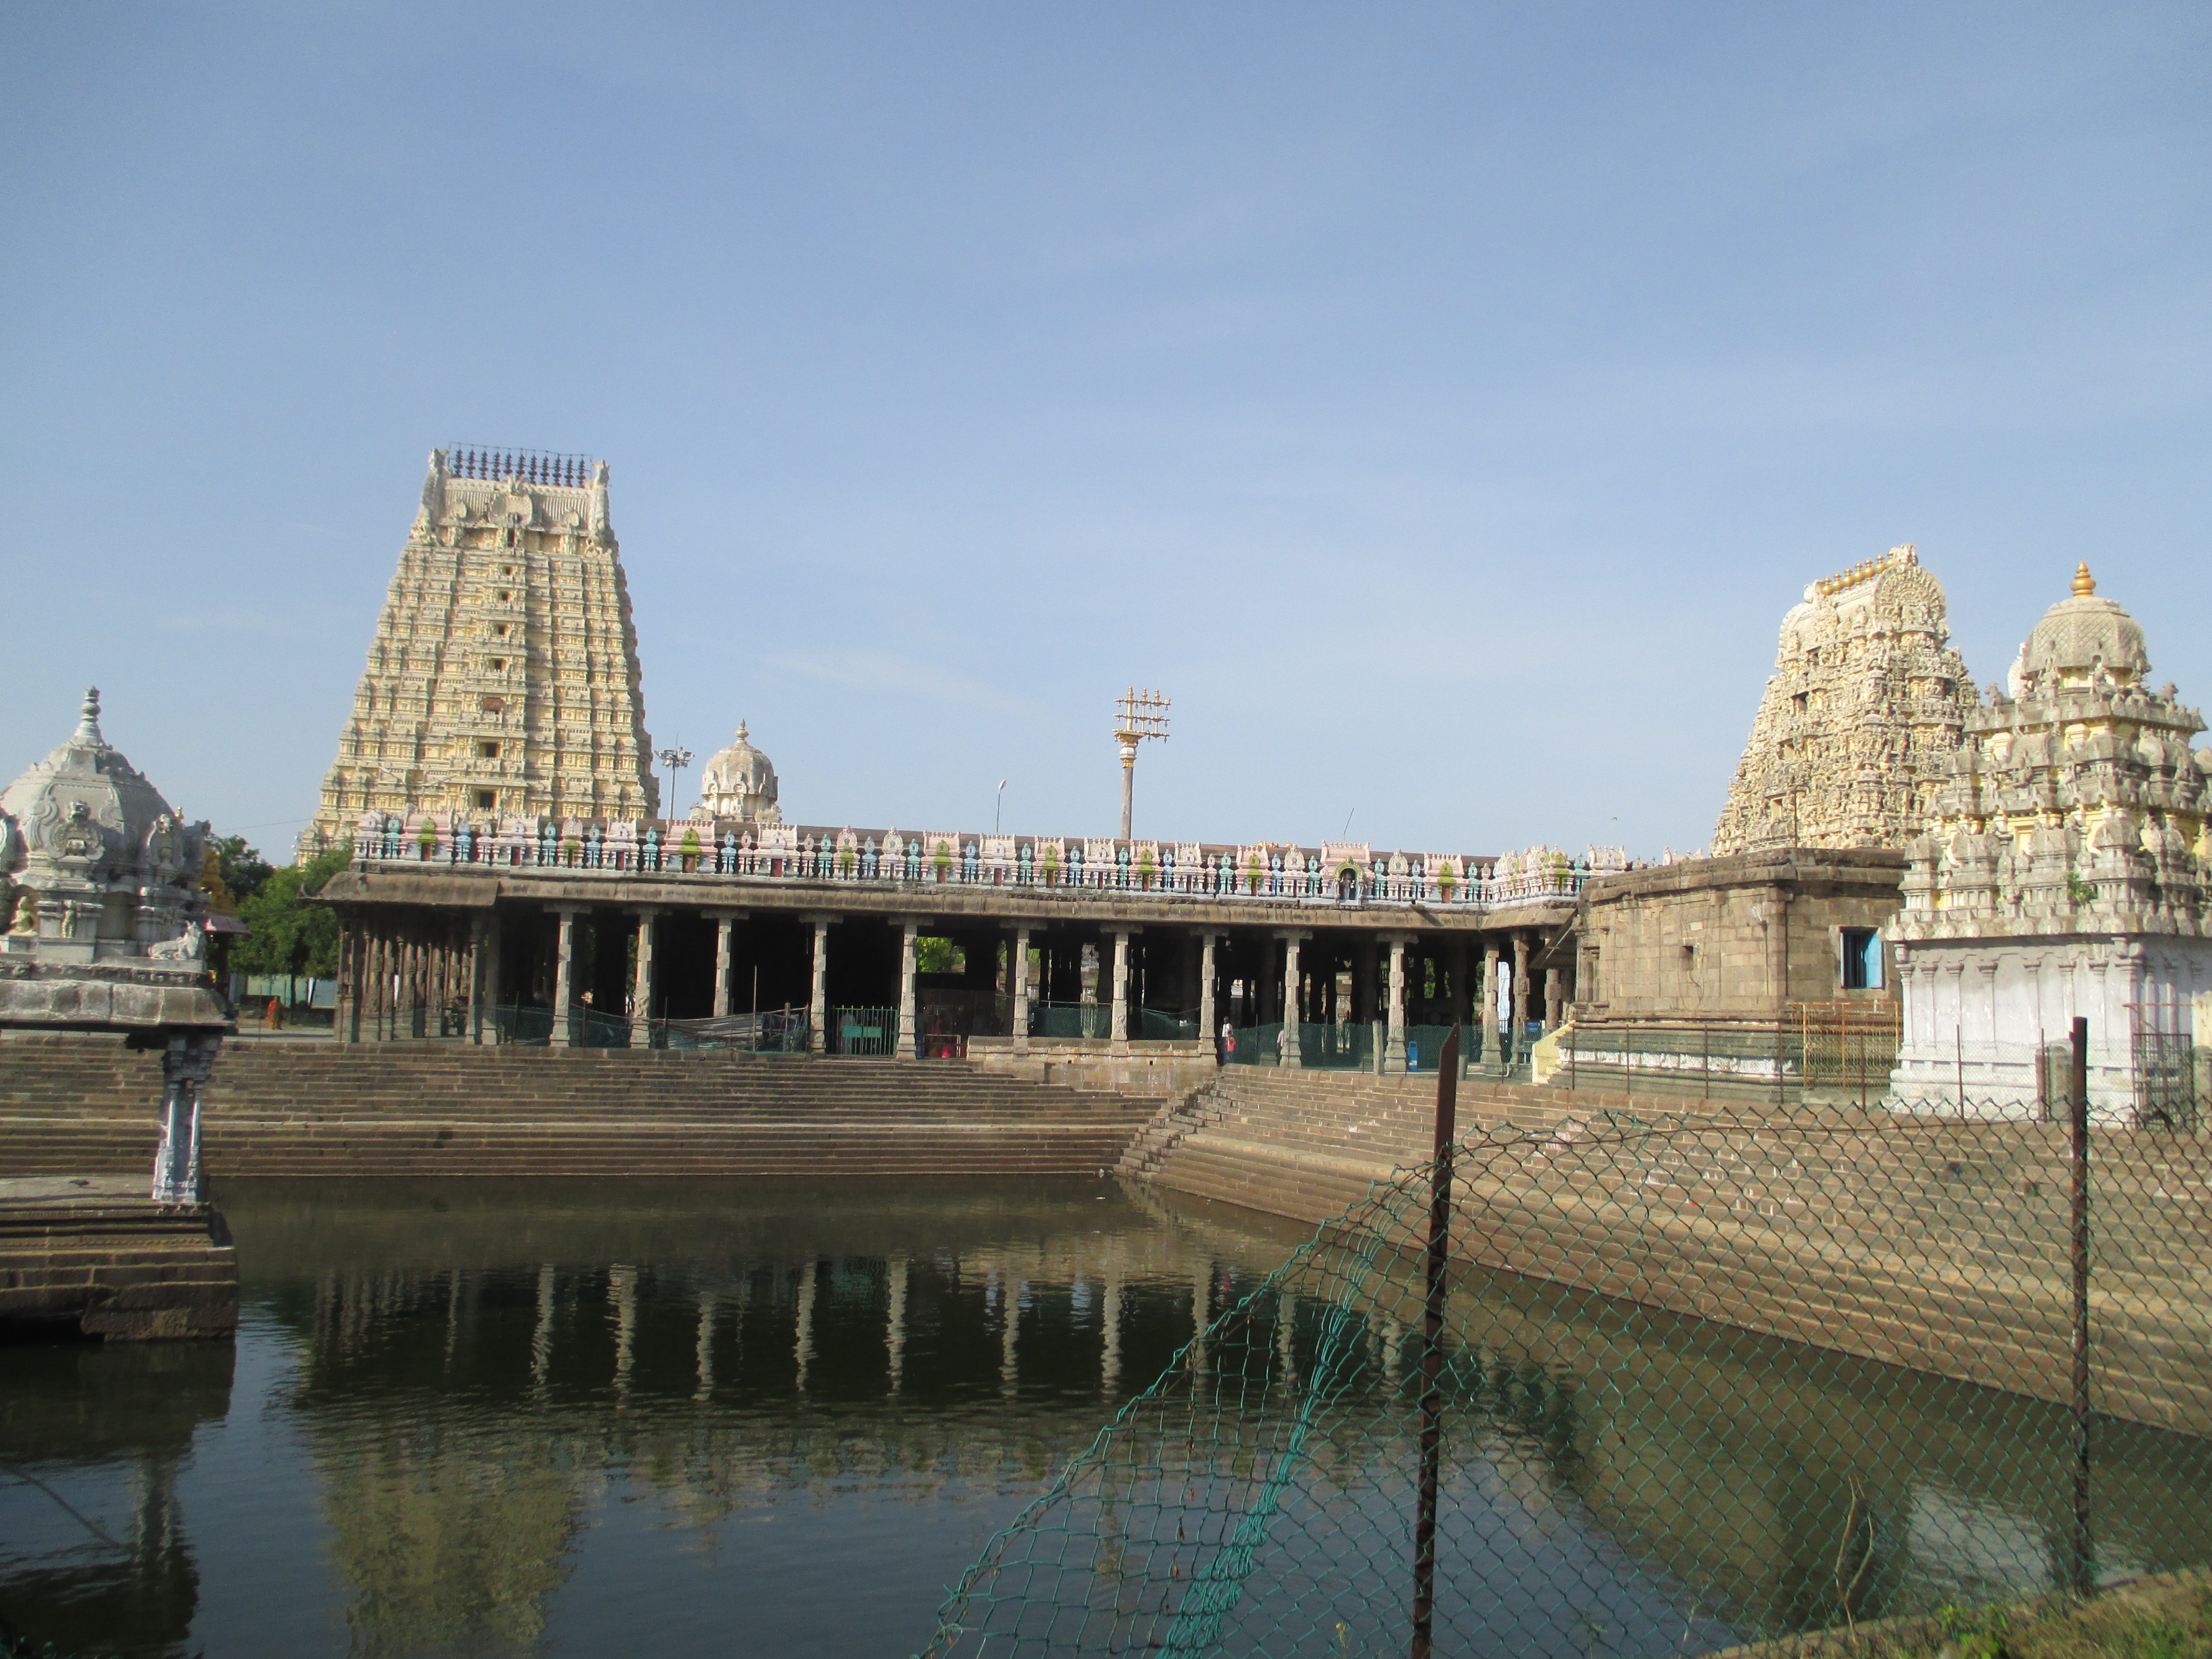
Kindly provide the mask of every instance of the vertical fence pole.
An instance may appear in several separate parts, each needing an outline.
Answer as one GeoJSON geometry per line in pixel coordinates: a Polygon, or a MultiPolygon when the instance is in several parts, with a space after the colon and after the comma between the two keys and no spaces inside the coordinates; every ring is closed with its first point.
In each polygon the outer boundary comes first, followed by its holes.
{"type": "Polygon", "coordinates": [[[1462,1028],[1455,1023],[1445,1040],[1438,1077],[1433,1152],[1429,1234],[1425,1262],[1425,1291],[1420,1403],[1419,1459],[1414,1538],[1414,1578],[1411,1659],[1431,1659],[1433,1622],[1437,1496],[1440,1467],[1443,1356],[1442,1338],[1445,1310],[1453,1150],[1455,1137],[1456,1083],[1462,1028]]]}
{"type": "Polygon", "coordinates": [[[2070,1145],[2070,1243],[2072,1288],[2071,1394],[2074,1462],[2073,1474],[2069,1587],[2075,1595],[2087,1595],[2095,1588],[2091,1530],[2090,1449],[2089,1207],[2088,1160],[2088,1020],[2079,1016],[2072,1021],[2069,1088],[2070,1145]]]}

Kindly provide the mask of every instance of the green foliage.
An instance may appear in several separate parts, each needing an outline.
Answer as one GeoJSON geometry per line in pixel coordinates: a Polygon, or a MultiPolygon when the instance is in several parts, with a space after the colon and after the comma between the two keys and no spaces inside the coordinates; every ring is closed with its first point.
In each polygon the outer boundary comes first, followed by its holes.
{"type": "Polygon", "coordinates": [[[2008,1611],[2002,1605],[1975,1607],[1946,1604],[1936,1610],[1937,1623],[1947,1638],[1943,1651],[1954,1659],[2007,1659],[2005,1637],[2009,1622],[2008,1611]]]}
{"type": "Polygon", "coordinates": [[[210,844],[216,855],[218,877],[234,901],[242,901],[258,890],[273,872],[273,867],[240,835],[216,838],[210,844]]]}
{"type": "Polygon", "coordinates": [[[921,936],[916,940],[918,973],[962,973],[966,968],[964,953],[953,940],[941,937],[921,936]]]}
{"type": "Polygon", "coordinates": [[[350,860],[349,849],[334,847],[304,865],[275,869],[239,907],[240,919],[253,931],[234,942],[229,964],[234,970],[252,974],[289,974],[329,977],[337,974],[339,928],[335,911],[306,902],[350,860]]]}

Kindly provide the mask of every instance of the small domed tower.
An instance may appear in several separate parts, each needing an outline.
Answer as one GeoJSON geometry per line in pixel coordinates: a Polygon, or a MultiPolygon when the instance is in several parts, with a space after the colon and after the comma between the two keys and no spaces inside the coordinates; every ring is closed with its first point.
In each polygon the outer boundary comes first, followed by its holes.
{"type": "Polygon", "coordinates": [[[184,825],[155,787],[106,742],[100,731],[99,692],[87,691],[78,727],[64,742],[0,793],[0,886],[6,892],[7,954],[32,956],[46,963],[84,963],[155,955],[198,957],[206,896],[198,886],[209,831],[206,823],[184,825]]]}
{"type": "Polygon", "coordinates": [[[781,823],[776,773],[769,758],[750,743],[747,726],[741,720],[733,742],[710,757],[702,771],[697,816],[744,823],[773,824],[781,823]]]}

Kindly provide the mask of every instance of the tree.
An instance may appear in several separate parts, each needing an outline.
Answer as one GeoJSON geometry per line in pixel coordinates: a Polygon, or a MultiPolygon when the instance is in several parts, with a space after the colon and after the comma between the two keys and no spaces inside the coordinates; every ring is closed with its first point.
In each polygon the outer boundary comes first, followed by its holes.
{"type": "Polygon", "coordinates": [[[273,868],[240,835],[216,838],[207,844],[216,858],[216,883],[201,882],[214,899],[214,907],[220,914],[234,914],[236,904],[256,893],[273,872],[273,868]]]}
{"type": "Polygon", "coordinates": [[[237,971],[262,975],[292,975],[331,977],[337,973],[339,931],[337,914],[328,907],[307,902],[350,861],[350,849],[343,847],[329,849],[303,865],[274,868],[238,906],[239,917],[252,932],[234,940],[230,965],[237,971]]]}

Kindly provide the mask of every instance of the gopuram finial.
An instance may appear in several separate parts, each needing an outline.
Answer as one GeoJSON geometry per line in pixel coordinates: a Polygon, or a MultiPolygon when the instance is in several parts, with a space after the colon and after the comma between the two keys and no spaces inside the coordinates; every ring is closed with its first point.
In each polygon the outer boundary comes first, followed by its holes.
{"type": "Polygon", "coordinates": [[[2077,570],[2072,582],[2072,592],[2077,596],[2088,596],[2095,593],[2096,583],[2086,562],[2079,562],[2077,565],[2077,570]]]}
{"type": "Polygon", "coordinates": [[[99,726],[100,693],[96,687],[88,688],[81,709],[81,722],[75,737],[76,741],[103,744],[105,740],[99,726]]]}

